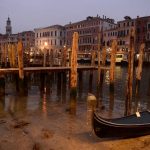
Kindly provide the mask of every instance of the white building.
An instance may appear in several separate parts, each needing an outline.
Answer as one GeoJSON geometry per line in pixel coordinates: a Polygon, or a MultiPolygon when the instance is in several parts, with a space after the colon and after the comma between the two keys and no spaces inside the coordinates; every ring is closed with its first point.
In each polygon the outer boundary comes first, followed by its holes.
{"type": "Polygon", "coordinates": [[[54,57],[56,54],[61,53],[61,49],[62,50],[65,43],[65,30],[63,26],[59,25],[55,25],[51,26],[42,28],[38,28],[34,29],[35,33],[35,46],[36,48],[42,50],[42,52],[45,48],[46,49],[50,51],[54,51],[53,52],[54,57]]]}

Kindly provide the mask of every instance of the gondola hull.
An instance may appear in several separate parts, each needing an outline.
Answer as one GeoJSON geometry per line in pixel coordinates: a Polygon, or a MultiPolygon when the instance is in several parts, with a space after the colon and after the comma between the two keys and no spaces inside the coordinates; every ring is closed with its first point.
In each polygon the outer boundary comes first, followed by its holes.
{"type": "Polygon", "coordinates": [[[130,137],[135,137],[139,136],[146,135],[150,134],[150,112],[146,111],[141,113],[141,117],[136,117],[136,115],[131,115],[126,117],[114,119],[105,119],[98,116],[96,112],[94,112],[93,119],[93,128],[96,135],[101,138],[121,137],[123,138],[130,137]]]}

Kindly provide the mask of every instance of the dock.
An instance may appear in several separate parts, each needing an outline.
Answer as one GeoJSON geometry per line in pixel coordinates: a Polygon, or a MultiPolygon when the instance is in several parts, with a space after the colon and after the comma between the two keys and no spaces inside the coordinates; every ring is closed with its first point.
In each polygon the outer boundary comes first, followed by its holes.
{"type": "MultiPolygon", "coordinates": [[[[71,67],[70,66],[64,67],[60,66],[62,67],[26,67],[23,69],[25,73],[26,72],[44,72],[42,71],[46,72],[44,71],[49,72],[56,72],[54,71],[58,72],[65,71],[70,71],[71,67]]],[[[0,68],[0,74],[5,74],[14,73],[18,73],[19,69],[17,68],[0,68]]],[[[78,71],[85,70],[96,70],[99,68],[96,66],[78,66],[77,69],[78,71]]],[[[101,67],[101,69],[107,70],[110,68],[108,67],[101,67]]]]}

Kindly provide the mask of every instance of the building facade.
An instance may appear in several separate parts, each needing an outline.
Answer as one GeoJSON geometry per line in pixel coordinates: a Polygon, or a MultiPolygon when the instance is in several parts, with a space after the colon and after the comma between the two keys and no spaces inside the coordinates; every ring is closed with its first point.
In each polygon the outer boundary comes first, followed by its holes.
{"type": "MultiPolygon", "coordinates": [[[[126,16],[125,15],[124,20],[120,21],[117,22],[117,26],[115,28],[107,30],[103,32],[103,39],[106,47],[107,46],[109,48],[111,47],[111,43],[113,39],[117,40],[118,47],[117,51],[120,52],[128,52],[130,47],[129,45],[130,43],[130,37],[131,29],[137,30],[136,29],[136,19],[132,19],[128,16],[126,16]]],[[[134,32],[136,33],[136,31],[134,32]]],[[[136,36],[136,34],[134,35],[136,36]]]]}
{"type": "Polygon", "coordinates": [[[63,26],[59,25],[55,25],[47,27],[43,28],[40,28],[34,29],[35,33],[35,48],[38,49],[42,50],[42,52],[45,48],[46,49],[50,51],[53,51],[53,54],[56,55],[60,53],[64,46],[65,42],[65,30],[63,26]]]}
{"type": "Polygon", "coordinates": [[[150,51],[150,16],[144,17],[138,17],[134,19],[132,19],[128,16],[126,16],[124,20],[120,21],[117,22],[117,28],[112,29],[104,31],[103,36],[104,42],[106,42],[106,44],[108,47],[113,39],[117,39],[118,45],[118,51],[122,51],[128,52],[129,50],[130,39],[130,35],[131,29],[134,29],[135,31],[135,52],[138,53],[141,43],[145,43],[145,51],[150,51]]]}
{"type": "Polygon", "coordinates": [[[22,42],[24,48],[29,47],[34,47],[35,43],[35,33],[32,31],[24,31],[22,32],[17,34],[18,40],[19,38],[22,42]]]}
{"type": "Polygon", "coordinates": [[[150,51],[150,16],[145,16],[147,17],[137,17],[136,22],[136,48],[138,52],[141,43],[145,43],[145,51],[150,51]]]}
{"type": "Polygon", "coordinates": [[[130,47],[129,45],[130,43],[130,37],[131,29],[135,30],[136,26],[136,19],[132,19],[128,16],[124,17],[125,19],[122,21],[117,22],[117,26],[118,34],[117,36],[118,46],[119,51],[123,51],[128,52],[130,47]]]}
{"type": "MultiPolygon", "coordinates": [[[[17,48],[16,46],[18,42],[18,40],[22,40],[23,48],[23,52],[25,52],[29,53],[32,46],[33,47],[34,47],[35,41],[35,35],[33,31],[25,31],[20,33],[14,34],[12,34],[12,32],[11,21],[9,17],[8,20],[6,22],[6,32],[5,34],[1,34],[0,37],[0,57],[4,57],[2,56],[6,55],[7,58],[8,56],[8,46],[9,44],[13,44],[15,45],[15,49],[17,53],[17,48]]],[[[2,58],[1,58],[2,61],[3,58],[2,58]]]]}
{"type": "Polygon", "coordinates": [[[9,44],[9,43],[13,44],[17,44],[17,43],[19,39],[22,40],[23,45],[23,49],[26,49],[26,47],[34,47],[35,41],[35,35],[33,31],[26,31],[15,34],[12,34],[12,32],[11,21],[9,17],[8,20],[6,22],[6,34],[1,34],[0,37],[0,48],[2,44],[9,44]]]}
{"type": "Polygon", "coordinates": [[[16,34],[12,34],[10,35],[6,34],[0,35],[0,47],[2,47],[2,45],[8,45],[9,43],[12,44],[17,44],[19,39],[22,40],[23,48],[23,50],[28,49],[26,48],[34,47],[35,39],[34,41],[35,37],[34,32],[32,31],[26,31],[16,34]]]}
{"type": "MultiPolygon", "coordinates": [[[[79,34],[79,51],[82,52],[88,52],[92,50],[97,50],[98,48],[98,34],[99,32],[102,36],[102,32],[108,29],[114,28],[116,25],[113,19],[110,19],[103,16],[103,18],[100,18],[100,16],[94,17],[89,16],[89,17],[86,18],[86,20],[84,20],[74,23],[70,23],[66,25],[65,24],[66,32],[66,43],[68,48],[71,48],[72,42],[73,33],[76,32],[80,33],[79,34]]],[[[101,35],[101,39],[102,41],[102,37],[101,35]]]]}
{"type": "Polygon", "coordinates": [[[118,32],[116,27],[108,30],[103,31],[103,42],[106,47],[110,47],[113,40],[117,40],[118,32]]]}

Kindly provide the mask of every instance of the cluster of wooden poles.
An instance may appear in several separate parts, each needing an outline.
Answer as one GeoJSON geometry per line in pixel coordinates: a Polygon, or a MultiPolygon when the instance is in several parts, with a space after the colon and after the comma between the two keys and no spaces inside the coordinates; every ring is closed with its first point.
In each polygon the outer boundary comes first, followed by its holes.
{"type": "Polygon", "coordinates": [[[8,65],[8,61],[9,59],[10,64],[9,64],[11,68],[15,68],[18,67],[19,69],[19,75],[20,79],[23,79],[24,78],[23,69],[23,49],[22,42],[20,39],[17,44],[18,45],[14,44],[10,44],[12,43],[6,44],[2,44],[1,51],[2,51],[1,58],[1,63],[2,67],[7,67],[8,65]],[[8,56],[8,60],[7,59],[8,56]]]}
{"type": "MultiPolygon", "coordinates": [[[[126,115],[131,113],[131,109],[132,91],[133,73],[134,53],[134,30],[131,30],[130,37],[130,49],[128,53],[128,71],[127,80],[126,103],[125,101],[126,107],[126,111],[125,113],[126,115]]],[[[73,99],[76,98],[77,92],[77,58],[78,44],[78,40],[79,36],[77,32],[74,32],[73,36],[72,49],[71,54],[70,69],[71,67],[70,74],[70,94],[73,99]]],[[[114,91],[114,79],[115,61],[117,49],[117,41],[115,40],[112,41],[111,54],[110,73],[110,90],[113,91],[114,91]]],[[[141,79],[142,69],[142,63],[143,53],[145,46],[146,45],[142,44],[141,45],[139,53],[139,61],[138,66],[136,72],[136,84],[137,82],[136,90],[136,94],[138,94],[139,84],[141,79]]],[[[22,43],[20,40],[17,45],[18,60],[19,76],[20,80],[23,80],[24,78],[23,65],[23,52],[22,43]]],[[[101,69],[100,52],[101,47],[100,42],[100,40],[101,38],[99,33],[98,40],[98,77],[97,82],[98,80],[98,85],[101,85],[104,73],[104,70],[101,69]]],[[[16,67],[16,60],[15,54],[14,45],[10,45],[8,49],[9,58],[11,67],[16,67]]],[[[102,63],[103,67],[105,65],[106,57],[106,48],[103,48],[102,53],[102,63]]],[[[66,47],[64,50],[63,64],[65,67],[66,63],[66,47]]],[[[94,65],[95,59],[94,61],[95,55],[94,51],[92,55],[92,60],[91,65],[94,65]]],[[[3,58],[6,59],[6,48],[4,48],[3,58]]],[[[3,85],[3,80],[0,80],[1,83],[0,84],[3,85]]],[[[2,75],[0,75],[0,78],[2,78],[2,75]]]]}
{"type": "MultiPolygon", "coordinates": [[[[2,50],[3,52],[1,57],[2,59],[1,58],[2,62],[2,66],[3,64],[6,68],[7,66],[7,54],[9,59],[10,64],[10,68],[11,67],[13,68],[18,66],[19,70],[19,80],[22,82],[24,78],[23,65],[23,51],[22,42],[23,41],[19,40],[16,46],[14,44],[2,45],[2,50]],[[18,58],[18,61],[15,59],[18,58]],[[17,48],[17,52],[16,54],[16,50],[17,48]],[[17,54],[17,58],[16,56],[17,54]]],[[[0,95],[4,95],[5,93],[5,75],[0,73],[0,95]]]]}
{"type": "MultiPolygon", "coordinates": [[[[129,115],[131,113],[131,109],[133,85],[133,79],[134,61],[134,55],[135,51],[134,49],[135,33],[134,29],[132,29],[130,35],[130,49],[128,55],[128,65],[127,84],[126,92],[125,109],[125,115],[129,115]]],[[[76,31],[73,36],[72,52],[71,59],[71,94],[74,98],[76,96],[77,78],[77,53],[76,53],[78,49],[78,34],[76,31]]],[[[115,63],[117,48],[117,42],[118,41],[114,40],[112,42],[111,52],[111,56],[110,71],[109,78],[110,76],[110,91],[113,92],[114,92],[114,87],[115,67],[115,63]]],[[[139,90],[139,86],[141,78],[142,73],[143,55],[145,45],[143,42],[140,47],[139,53],[138,64],[138,65],[136,69],[136,95],[138,95],[139,90]]],[[[98,47],[98,86],[103,84],[100,82],[102,82],[104,73],[104,70],[101,70],[100,55],[100,34],[98,37],[99,42],[98,47]]],[[[103,48],[102,55],[102,65],[105,65],[106,57],[106,48],[103,48]]],[[[91,64],[94,65],[95,59],[94,61],[95,55],[93,52],[92,56],[92,60],[91,64]]]]}

